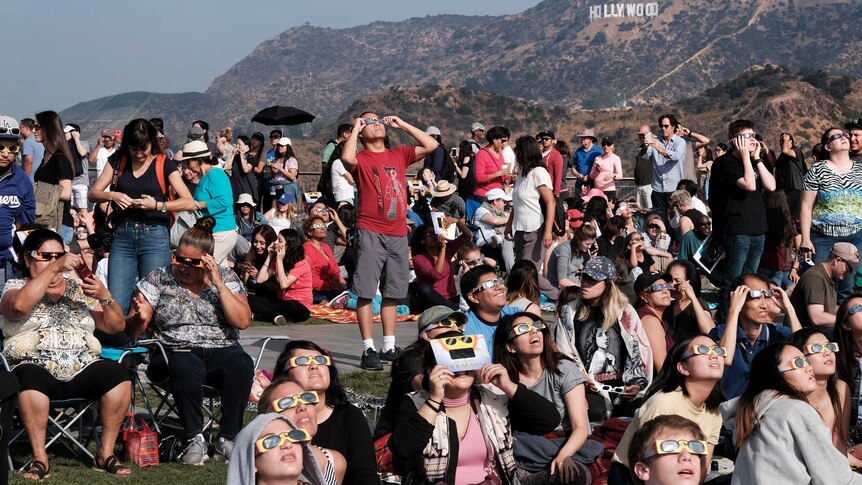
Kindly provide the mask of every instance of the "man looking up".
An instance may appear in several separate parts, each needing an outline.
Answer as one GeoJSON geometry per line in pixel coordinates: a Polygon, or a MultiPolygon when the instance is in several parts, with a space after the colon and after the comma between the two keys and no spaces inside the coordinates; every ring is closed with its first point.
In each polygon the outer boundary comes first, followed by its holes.
{"type": "Polygon", "coordinates": [[[378,117],[375,113],[367,112],[355,120],[352,131],[345,142],[341,159],[345,169],[352,173],[359,189],[356,223],[355,246],[357,253],[357,263],[354,275],[352,291],[358,296],[357,316],[364,347],[361,359],[361,367],[371,370],[382,370],[381,360],[394,361],[401,352],[395,345],[396,301],[408,297],[409,269],[406,215],[407,205],[405,172],[409,165],[431,153],[438,145],[435,139],[396,116],[378,117]],[[383,344],[380,355],[376,350],[372,336],[372,318],[371,301],[376,295],[379,285],[381,290],[382,300],[380,313],[383,325],[383,344]],[[402,130],[418,142],[421,146],[403,146],[389,149],[385,147],[386,126],[402,130]],[[356,153],[358,136],[362,136],[364,150],[356,153]]]}
{"type": "Polygon", "coordinates": [[[496,327],[502,317],[522,311],[519,307],[507,306],[506,287],[505,282],[495,274],[494,268],[488,265],[479,265],[469,270],[461,277],[460,284],[461,293],[470,308],[467,312],[467,323],[464,329],[465,334],[483,334],[490,354],[493,359],[494,338],[496,327]]]}

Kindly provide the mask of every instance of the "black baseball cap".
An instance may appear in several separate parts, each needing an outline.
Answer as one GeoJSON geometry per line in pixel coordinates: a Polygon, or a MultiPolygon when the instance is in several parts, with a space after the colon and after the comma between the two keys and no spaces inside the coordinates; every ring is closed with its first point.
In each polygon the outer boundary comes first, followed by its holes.
{"type": "Polygon", "coordinates": [[[853,119],[845,124],[844,127],[847,130],[858,129],[862,129],[862,119],[853,119]]]}

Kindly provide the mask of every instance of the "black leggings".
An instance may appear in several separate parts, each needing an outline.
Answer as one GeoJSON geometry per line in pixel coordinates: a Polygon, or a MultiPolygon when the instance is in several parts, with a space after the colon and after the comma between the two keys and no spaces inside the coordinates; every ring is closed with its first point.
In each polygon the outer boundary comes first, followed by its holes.
{"type": "Polygon", "coordinates": [[[16,408],[18,387],[18,381],[12,373],[5,371],[0,371],[0,388],[2,388],[0,404],[0,437],[0,477],[0,485],[8,485],[8,480],[9,464],[7,459],[9,439],[12,429],[12,420],[14,412],[16,408]]]}
{"type": "Polygon", "coordinates": [[[118,385],[132,378],[131,373],[124,367],[116,362],[105,360],[98,360],[88,365],[69,381],[61,381],[57,379],[45,368],[36,364],[22,364],[15,367],[12,372],[18,379],[21,391],[34,390],[46,395],[50,400],[62,400],[74,398],[99,399],[118,385]]]}
{"type": "Polygon", "coordinates": [[[442,305],[455,310],[459,310],[459,301],[457,295],[451,299],[446,298],[440,294],[430,285],[414,281],[409,287],[411,298],[410,308],[412,313],[421,313],[425,310],[433,306],[442,305]]]}
{"type": "Polygon", "coordinates": [[[303,322],[310,318],[310,311],[306,306],[296,301],[290,300],[274,300],[264,297],[256,295],[248,295],[248,301],[253,315],[253,319],[258,321],[273,322],[276,316],[281,315],[287,320],[294,323],[303,322]]]}

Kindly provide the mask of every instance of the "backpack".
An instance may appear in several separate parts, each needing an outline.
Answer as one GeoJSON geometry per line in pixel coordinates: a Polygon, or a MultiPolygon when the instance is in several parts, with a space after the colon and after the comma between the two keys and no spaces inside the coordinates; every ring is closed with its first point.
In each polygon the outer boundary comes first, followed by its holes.
{"type": "MultiPolygon", "coordinates": [[[[175,199],[168,189],[164,175],[164,168],[166,160],[164,153],[156,156],[155,165],[157,179],[165,199],[165,203],[166,203],[175,199]]],[[[115,169],[110,187],[111,191],[115,191],[117,186],[118,180],[125,168],[126,162],[126,157],[120,157],[120,160],[115,169]]],[[[176,219],[176,214],[173,212],[168,212],[169,218],[169,227],[173,225],[176,219]]]]}
{"type": "MultiPolygon", "coordinates": [[[[555,209],[553,217],[553,225],[552,232],[554,236],[559,237],[565,235],[568,224],[568,218],[566,213],[566,209],[560,198],[556,196],[552,196],[555,202],[555,209]]],[[[546,205],[543,199],[540,196],[540,208],[543,215],[546,209],[546,205]]]]}
{"type": "Polygon", "coordinates": [[[455,183],[456,179],[455,167],[454,162],[450,155],[448,151],[443,147],[444,156],[442,169],[441,170],[441,180],[445,180],[451,183],[455,183]]]}

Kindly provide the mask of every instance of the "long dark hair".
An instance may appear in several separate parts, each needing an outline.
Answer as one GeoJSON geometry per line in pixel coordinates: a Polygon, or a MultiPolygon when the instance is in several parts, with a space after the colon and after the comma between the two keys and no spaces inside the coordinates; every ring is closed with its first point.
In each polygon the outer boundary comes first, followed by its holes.
{"type": "Polygon", "coordinates": [[[851,330],[847,328],[849,315],[848,311],[854,300],[856,304],[862,303],[862,292],[855,292],[845,300],[836,312],[836,321],[834,329],[834,339],[839,345],[840,351],[836,356],[837,370],[837,374],[840,379],[850,384],[854,382],[854,378],[859,374],[859,364],[854,354],[862,353],[862,348],[858,348],[851,330]]]}
{"type": "Polygon", "coordinates": [[[330,352],[312,341],[304,340],[291,340],[287,344],[282,352],[278,356],[273,372],[274,376],[279,376],[286,371],[288,361],[291,356],[291,352],[296,349],[317,351],[322,355],[329,356],[333,363],[328,366],[330,374],[330,384],[325,392],[327,405],[330,405],[336,408],[349,404],[348,398],[346,392],[339,379],[337,367],[330,352]]]}
{"type": "Polygon", "coordinates": [[[757,406],[757,397],[764,391],[774,391],[782,396],[807,402],[804,395],[788,384],[783,374],[777,369],[781,362],[781,354],[785,347],[792,346],[788,343],[776,343],[766,347],[756,354],[752,360],[748,386],[739,399],[736,416],[737,428],[735,436],[735,442],[738,447],[757,430],[759,423],[757,406]]]}
{"type": "Polygon", "coordinates": [[[264,238],[265,244],[265,248],[264,253],[260,255],[256,255],[256,254],[252,247],[247,254],[246,261],[252,263],[258,270],[264,263],[268,253],[269,246],[277,239],[277,235],[275,231],[270,225],[263,224],[253,229],[251,241],[253,242],[255,237],[259,234],[264,238]]]}
{"type": "MultiPolygon", "coordinates": [[[[541,318],[529,312],[518,312],[502,318],[495,329],[493,348],[494,361],[503,365],[512,381],[518,383],[518,375],[522,368],[521,363],[514,352],[510,352],[507,348],[510,333],[517,319],[524,317],[533,321],[541,318]]],[[[557,375],[562,375],[559,364],[562,359],[567,358],[557,350],[550,333],[550,329],[546,326],[541,332],[543,336],[543,346],[541,358],[542,367],[557,375]]]]}
{"type": "Polygon", "coordinates": [[[525,178],[529,172],[538,167],[546,167],[542,160],[542,155],[534,137],[526,135],[516,139],[514,151],[518,165],[520,169],[520,175],[525,178]]]}
{"type": "MultiPolygon", "coordinates": [[[[837,387],[837,367],[836,372],[828,378],[826,388],[836,419],[835,418],[836,427],[841,435],[842,439],[846,439],[848,430],[843,428],[843,410],[840,396],[837,387]]],[[[804,353],[807,340],[812,336],[816,334],[820,334],[828,339],[828,336],[820,329],[812,326],[800,329],[791,335],[789,342],[804,353]]],[[[838,361],[836,352],[836,365],[838,361]]],[[[839,351],[842,350],[839,343],[839,351]]]]}
{"type": "Polygon", "coordinates": [[[410,241],[410,245],[413,257],[426,252],[425,239],[425,235],[429,231],[433,232],[433,228],[430,224],[418,227],[414,230],[410,241]]]}
{"type": "Polygon", "coordinates": [[[130,121],[124,128],[123,133],[123,141],[119,151],[119,157],[126,157],[126,161],[131,161],[131,148],[140,149],[144,149],[149,143],[152,155],[157,155],[162,153],[161,148],[158,142],[158,130],[146,119],[141,118],[130,121]]]}
{"type": "MultiPolygon", "coordinates": [[[[679,373],[676,365],[683,361],[682,356],[692,345],[693,340],[697,337],[705,337],[716,343],[713,338],[705,334],[696,334],[676,342],[669,350],[661,369],[646,392],[645,400],[658,393],[670,393],[681,387],[683,395],[688,396],[688,391],[685,385],[685,376],[679,373]]],[[[719,382],[716,382],[705,402],[706,407],[711,411],[717,410],[719,404],[727,399],[719,382]]]]}
{"type": "Polygon", "coordinates": [[[787,247],[792,245],[796,234],[794,222],[789,208],[785,192],[780,190],[775,191],[765,191],[763,195],[764,206],[766,210],[767,230],[765,240],[769,243],[776,247],[782,246],[787,247]]]}
{"type": "Polygon", "coordinates": [[[685,260],[673,260],[667,267],[666,273],[670,274],[671,269],[675,267],[680,267],[684,269],[686,278],[697,296],[700,297],[701,293],[701,285],[700,278],[694,265],[691,261],[685,260]]]}
{"type": "Polygon", "coordinates": [[[46,163],[54,154],[62,154],[69,160],[74,174],[74,165],[73,156],[64,135],[62,122],[58,114],[53,111],[43,111],[35,115],[40,128],[42,141],[45,151],[45,159],[46,163]]]}
{"type": "Polygon", "coordinates": [[[603,197],[591,197],[586,206],[584,212],[584,218],[583,216],[584,226],[588,222],[594,220],[596,221],[599,228],[603,228],[608,219],[607,211],[608,203],[603,197]]]}
{"type": "Polygon", "coordinates": [[[534,263],[529,260],[523,259],[515,262],[507,275],[507,300],[513,301],[514,297],[522,296],[534,302],[540,300],[540,292],[538,284],[538,272],[534,263]]]}
{"type": "Polygon", "coordinates": [[[289,273],[297,263],[304,259],[305,256],[303,247],[304,239],[300,233],[294,229],[284,229],[278,233],[285,239],[285,254],[283,264],[285,274],[289,273]]]}
{"type": "MultiPolygon", "coordinates": [[[[570,243],[570,247],[572,256],[583,253],[579,247],[581,242],[588,239],[597,239],[597,234],[596,229],[590,224],[582,224],[574,233],[570,243]]],[[[589,251],[583,254],[586,254],[589,260],[589,251]]]]}

